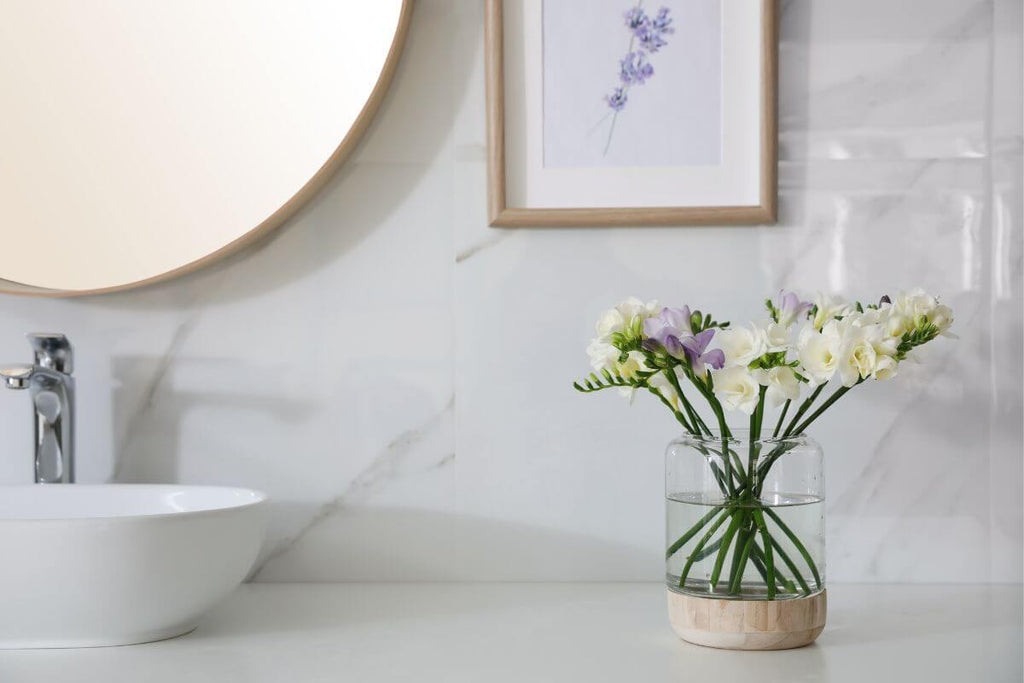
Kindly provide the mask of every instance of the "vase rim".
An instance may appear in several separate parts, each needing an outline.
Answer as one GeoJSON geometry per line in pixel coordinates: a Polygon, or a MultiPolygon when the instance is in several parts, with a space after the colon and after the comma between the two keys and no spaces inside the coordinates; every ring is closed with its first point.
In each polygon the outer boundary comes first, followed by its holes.
{"type": "MultiPolygon", "coordinates": [[[[770,431],[766,430],[761,438],[752,441],[756,443],[772,444],[787,443],[815,443],[812,437],[804,432],[788,436],[782,436],[772,437],[770,431]]],[[[720,435],[720,431],[712,428],[711,435],[695,435],[688,433],[684,433],[676,440],[694,443],[709,444],[720,444],[724,440],[720,435]]],[[[746,428],[730,428],[731,437],[727,437],[728,443],[751,443],[750,430],[746,428]]]]}

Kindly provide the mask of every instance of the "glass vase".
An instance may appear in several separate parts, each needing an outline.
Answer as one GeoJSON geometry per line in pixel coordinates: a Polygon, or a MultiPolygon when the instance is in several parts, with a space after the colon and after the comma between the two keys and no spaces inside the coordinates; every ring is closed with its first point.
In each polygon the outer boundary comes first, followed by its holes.
{"type": "Polygon", "coordinates": [[[700,644],[743,649],[779,649],[809,644],[822,631],[825,613],[825,549],[823,452],[818,444],[805,434],[786,438],[751,439],[746,430],[732,430],[729,435],[682,436],[670,442],[666,454],[666,578],[672,624],[684,639],[700,644]]]}

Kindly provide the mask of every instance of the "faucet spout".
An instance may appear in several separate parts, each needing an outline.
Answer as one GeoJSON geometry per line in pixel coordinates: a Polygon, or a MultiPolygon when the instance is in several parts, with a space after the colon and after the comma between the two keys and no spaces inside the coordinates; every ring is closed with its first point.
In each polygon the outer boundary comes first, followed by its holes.
{"type": "Polygon", "coordinates": [[[20,365],[0,369],[0,378],[2,378],[5,386],[10,389],[20,390],[28,388],[33,369],[33,366],[20,365]]]}
{"type": "Polygon", "coordinates": [[[74,483],[74,400],[75,380],[71,375],[73,360],[71,344],[63,334],[30,334],[29,339],[35,352],[34,365],[15,365],[0,369],[0,377],[7,388],[17,390],[29,389],[33,404],[35,435],[34,462],[36,483],[74,483]]]}

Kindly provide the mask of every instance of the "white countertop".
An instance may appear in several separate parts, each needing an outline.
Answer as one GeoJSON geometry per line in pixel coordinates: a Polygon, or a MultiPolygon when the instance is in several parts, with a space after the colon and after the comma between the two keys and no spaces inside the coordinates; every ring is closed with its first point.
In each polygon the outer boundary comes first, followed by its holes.
{"type": "Polygon", "coordinates": [[[668,626],[663,585],[654,584],[252,584],[243,586],[190,635],[158,643],[112,648],[0,652],[0,681],[6,683],[119,682],[148,683],[361,681],[472,682],[666,682],[693,681],[702,683],[827,681],[1000,683],[1022,681],[1022,590],[1020,586],[936,586],[830,585],[828,626],[815,645],[797,650],[774,652],[732,652],[692,646],[677,639],[668,626]]]}

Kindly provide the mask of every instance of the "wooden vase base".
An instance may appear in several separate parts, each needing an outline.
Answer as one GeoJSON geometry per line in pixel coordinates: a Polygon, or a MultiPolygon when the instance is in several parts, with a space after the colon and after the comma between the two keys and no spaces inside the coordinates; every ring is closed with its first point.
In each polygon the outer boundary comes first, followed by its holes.
{"type": "Polygon", "coordinates": [[[809,597],[781,600],[730,600],[690,596],[675,592],[667,589],[669,615],[672,626],[679,637],[691,643],[715,648],[745,650],[773,650],[797,648],[812,643],[824,629],[827,607],[825,590],[809,597]]]}

